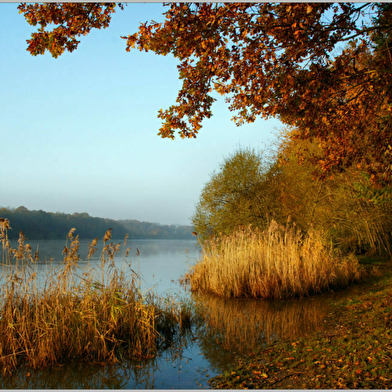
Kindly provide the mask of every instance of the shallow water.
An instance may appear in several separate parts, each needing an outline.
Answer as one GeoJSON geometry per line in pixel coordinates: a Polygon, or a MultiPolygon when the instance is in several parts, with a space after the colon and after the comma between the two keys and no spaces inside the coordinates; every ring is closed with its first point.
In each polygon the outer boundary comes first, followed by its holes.
{"type": "MultiPolygon", "coordinates": [[[[142,288],[145,292],[150,289],[155,293],[161,295],[171,294],[186,297],[193,301],[199,323],[184,335],[181,345],[162,352],[154,359],[142,361],[125,361],[113,365],[91,364],[76,362],[41,370],[21,369],[12,376],[0,379],[0,388],[79,389],[115,388],[120,389],[192,389],[209,388],[208,379],[229,369],[237,352],[245,355],[258,347],[267,345],[279,339],[286,338],[293,339],[324,328],[324,318],[333,295],[325,295],[303,300],[277,301],[251,300],[225,300],[205,295],[192,295],[181,287],[178,280],[197,260],[200,254],[196,241],[168,240],[132,240],[126,245],[132,247],[127,262],[121,252],[115,259],[116,266],[131,274],[133,270],[142,276],[142,288]]],[[[64,241],[37,241],[31,243],[34,252],[39,245],[40,260],[54,259],[51,263],[45,262],[39,263],[36,267],[41,280],[50,266],[60,266],[64,241]]],[[[88,266],[99,267],[100,262],[98,257],[88,262],[80,262],[80,269],[88,266]]],[[[81,257],[87,256],[88,241],[81,241],[81,257]]]]}

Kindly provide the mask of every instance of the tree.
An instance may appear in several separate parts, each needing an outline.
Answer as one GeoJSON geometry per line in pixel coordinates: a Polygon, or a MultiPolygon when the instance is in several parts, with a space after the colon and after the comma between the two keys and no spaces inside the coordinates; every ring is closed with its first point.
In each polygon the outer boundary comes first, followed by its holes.
{"type": "MultiPolygon", "coordinates": [[[[392,166],[391,97],[392,91],[391,54],[392,4],[359,3],[169,3],[164,23],[151,22],[142,24],[138,32],[123,38],[127,40],[127,52],[134,48],[163,55],[171,54],[180,60],[179,75],[183,82],[175,104],[165,110],[160,110],[158,115],[163,121],[159,134],[173,139],[176,129],[183,138],[195,138],[204,119],[212,116],[213,91],[225,96],[231,110],[237,112],[233,119],[237,125],[253,121],[257,118],[275,116],[285,123],[300,129],[298,139],[318,139],[323,151],[322,157],[314,157],[324,179],[329,173],[353,166],[359,166],[368,173],[375,184],[392,184],[392,166]]],[[[73,51],[79,43],[75,37],[86,34],[93,28],[107,27],[116,4],[111,3],[89,4],[22,4],[18,7],[29,23],[41,26],[28,42],[28,50],[35,55],[50,51],[55,58],[65,50],[73,51]],[[51,32],[46,29],[49,23],[57,24],[51,32]]]]}
{"type": "Polygon", "coordinates": [[[43,54],[48,50],[55,59],[66,50],[70,52],[75,50],[80,42],[76,38],[87,34],[94,28],[100,29],[108,27],[111,20],[111,15],[115,10],[116,6],[123,10],[123,5],[119,3],[55,3],[37,4],[39,3],[27,4],[23,3],[18,6],[20,13],[23,13],[28,23],[34,26],[40,25],[37,32],[32,34],[31,40],[28,40],[28,51],[33,55],[43,54]],[[56,25],[51,32],[47,27],[51,24],[56,25]]]}
{"type": "Polygon", "coordinates": [[[277,210],[274,216],[279,216],[282,225],[289,215],[301,230],[306,232],[311,227],[319,231],[323,231],[333,244],[343,251],[370,252],[386,253],[391,255],[392,223],[392,187],[386,187],[379,189],[371,186],[370,176],[363,172],[358,167],[352,167],[341,173],[337,173],[333,178],[328,178],[323,181],[314,177],[314,165],[304,155],[320,156],[321,150],[319,144],[316,139],[311,143],[307,141],[299,141],[295,139],[296,129],[287,130],[281,138],[277,155],[279,169],[274,178],[276,185],[274,194],[277,201],[277,210]]]}
{"type": "Polygon", "coordinates": [[[219,172],[213,174],[203,189],[192,220],[193,225],[201,241],[205,240],[212,236],[216,237],[222,234],[228,234],[238,227],[252,225],[256,227],[263,227],[268,218],[269,210],[269,200],[271,193],[265,184],[268,165],[263,161],[263,156],[250,149],[239,149],[234,153],[227,157],[221,165],[219,172]]]}

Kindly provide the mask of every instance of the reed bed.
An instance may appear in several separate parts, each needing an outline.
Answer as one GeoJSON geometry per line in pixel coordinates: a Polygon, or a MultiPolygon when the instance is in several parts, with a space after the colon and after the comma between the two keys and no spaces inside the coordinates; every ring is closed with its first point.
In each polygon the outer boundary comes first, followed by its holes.
{"type": "Polygon", "coordinates": [[[260,298],[273,299],[293,297],[302,297],[312,294],[326,291],[334,287],[343,287],[360,278],[360,271],[357,259],[352,255],[343,257],[335,253],[331,246],[327,244],[322,233],[311,230],[304,236],[294,225],[288,222],[286,226],[282,226],[272,221],[268,229],[264,231],[248,228],[240,229],[228,236],[223,236],[217,240],[212,240],[204,245],[202,258],[192,269],[188,275],[192,291],[211,293],[223,298],[260,298]]]}
{"type": "MultiPolygon", "coordinates": [[[[38,261],[38,254],[33,255],[31,248],[25,241],[24,234],[20,233],[17,250],[10,247],[7,235],[8,224],[0,228],[0,239],[2,247],[2,283],[0,287],[0,367],[4,374],[12,374],[13,369],[23,363],[34,368],[42,367],[74,359],[80,359],[95,362],[115,362],[124,357],[131,358],[150,358],[156,355],[158,346],[167,338],[167,331],[171,332],[171,337],[189,324],[189,316],[186,312],[186,307],[178,304],[173,299],[160,300],[152,292],[143,293],[140,288],[140,278],[135,272],[125,275],[124,271],[117,268],[113,259],[120,249],[120,244],[111,243],[111,230],[108,230],[103,238],[103,249],[100,259],[100,271],[94,271],[90,265],[85,270],[78,268],[79,258],[79,237],[74,235],[75,228],[69,232],[63,254],[63,264],[58,268],[52,268],[48,274],[44,283],[37,284],[36,266],[38,261]]],[[[96,250],[97,238],[89,244],[89,258],[93,256],[96,250]]]]}

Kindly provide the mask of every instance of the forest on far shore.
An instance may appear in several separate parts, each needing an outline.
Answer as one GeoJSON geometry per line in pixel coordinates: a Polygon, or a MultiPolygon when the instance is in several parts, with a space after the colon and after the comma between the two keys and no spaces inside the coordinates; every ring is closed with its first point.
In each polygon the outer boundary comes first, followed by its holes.
{"type": "Polygon", "coordinates": [[[130,239],[192,239],[193,226],[167,225],[161,225],[157,223],[143,222],[136,220],[116,220],[93,217],[86,213],[80,213],[68,214],[57,212],[55,213],[42,211],[30,210],[22,206],[15,209],[11,208],[0,208],[0,217],[7,218],[10,222],[11,228],[8,232],[8,239],[17,239],[21,230],[28,240],[53,239],[65,239],[68,233],[71,228],[77,228],[75,233],[81,239],[91,239],[96,237],[101,238],[110,227],[112,230],[112,238],[123,239],[127,233],[130,239]]]}

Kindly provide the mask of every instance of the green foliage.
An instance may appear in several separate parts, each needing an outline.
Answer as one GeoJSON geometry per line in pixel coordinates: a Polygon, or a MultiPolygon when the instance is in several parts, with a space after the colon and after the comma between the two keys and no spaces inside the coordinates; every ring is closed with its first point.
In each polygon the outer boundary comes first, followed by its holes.
{"type": "Polygon", "coordinates": [[[195,239],[192,235],[193,228],[192,226],[168,225],[161,225],[157,223],[153,223],[135,220],[119,220],[118,222],[124,226],[128,233],[130,233],[130,238],[139,239],[195,239]]]}
{"type": "Polygon", "coordinates": [[[217,237],[230,234],[240,226],[251,226],[264,229],[272,219],[284,226],[289,216],[304,233],[312,229],[323,232],[330,241],[343,252],[391,254],[392,233],[392,187],[375,187],[369,175],[359,167],[351,167],[342,172],[337,172],[323,180],[314,172],[318,170],[316,162],[322,155],[321,141],[317,139],[313,141],[296,139],[299,131],[292,129],[284,131],[278,143],[276,156],[272,162],[266,163],[265,155],[257,154],[252,150],[239,150],[224,160],[219,172],[213,175],[203,190],[193,218],[193,223],[202,244],[210,237],[217,237]]]}
{"type": "Polygon", "coordinates": [[[384,205],[392,202],[392,187],[380,187],[376,188],[372,186],[369,175],[365,173],[361,173],[361,178],[354,182],[353,181],[353,186],[356,192],[358,197],[368,201],[376,205],[384,205]]]}
{"type": "Polygon", "coordinates": [[[239,149],[234,153],[227,157],[221,165],[219,173],[214,173],[203,189],[192,220],[195,229],[201,242],[212,236],[217,236],[230,233],[239,226],[247,226],[251,224],[256,227],[263,227],[266,223],[268,211],[267,205],[270,195],[266,186],[266,180],[267,166],[261,153],[257,153],[251,149],[239,149]]]}
{"type": "Polygon", "coordinates": [[[114,220],[91,217],[86,213],[81,213],[67,214],[58,212],[54,213],[47,212],[40,210],[38,211],[30,210],[22,206],[15,209],[0,208],[0,216],[8,218],[11,223],[11,229],[8,234],[10,239],[17,239],[21,229],[28,239],[64,239],[69,231],[69,227],[76,227],[80,238],[89,238],[99,237],[101,233],[106,231],[108,227],[112,228],[115,236],[119,238],[123,237],[127,234],[125,228],[114,220]]]}

